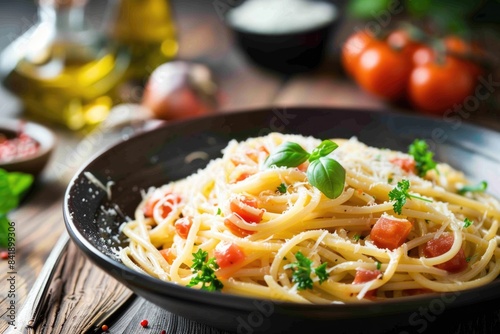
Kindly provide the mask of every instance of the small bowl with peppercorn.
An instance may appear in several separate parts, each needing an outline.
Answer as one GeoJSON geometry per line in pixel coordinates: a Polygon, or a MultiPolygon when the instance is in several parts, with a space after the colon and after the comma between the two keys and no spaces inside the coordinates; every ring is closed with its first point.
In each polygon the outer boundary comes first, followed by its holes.
{"type": "Polygon", "coordinates": [[[321,64],[326,53],[331,32],[338,23],[339,11],[335,5],[328,1],[284,0],[248,0],[227,12],[226,17],[226,23],[233,33],[236,43],[246,56],[253,62],[262,67],[279,73],[290,74],[305,72],[315,68],[321,64]]]}
{"type": "Polygon", "coordinates": [[[39,124],[22,120],[9,118],[0,118],[0,168],[7,171],[28,173],[36,176],[44,169],[53,151],[56,141],[55,136],[51,130],[39,124]]]}

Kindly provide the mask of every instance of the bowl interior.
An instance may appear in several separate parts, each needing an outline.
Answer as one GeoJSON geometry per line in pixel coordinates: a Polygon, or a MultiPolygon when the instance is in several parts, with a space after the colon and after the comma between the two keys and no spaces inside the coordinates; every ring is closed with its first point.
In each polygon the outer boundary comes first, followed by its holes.
{"type": "MultiPolygon", "coordinates": [[[[115,249],[124,243],[119,233],[119,227],[128,217],[132,217],[143,190],[185,177],[205,166],[210,159],[220,156],[220,151],[232,139],[241,140],[251,137],[264,135],[274,131],[309,135],[319,138],[348,138],[354,135],[369,145],[406,151],[409,144],[416,138],[426,139],[439,160],[460,168],[474,180],[495,180],[500,161],[495,154],[495,146],[500,140],[500,133],[464,124],[457,128],[441,120],[408,115],[378,113],[345,109],[300,108],[284,109],[275,109],[219,115],[182,122],[173,123],[123,142],[101,154],[78,172],[68,187],[64,205],[64,217],[71,237],[91,260],[140,295],[173,312],[221,328],[235,330],[238,325],[237,319],[255,310],[256,301],[249,298],[218,294],[214,299],[214,294],[178,286],[137,273],[122,265],[116,257],[115,249]],[[105,186],[109,181],[111,200],[106,191],[89,177],[89,172],[105,186]],[[207,314],[207,307],[213,311],[207,314]]],[[[287,324],[314,319],[320,324],[342,321],[352,321],[347,326],[353,326],[361,318],[381,319],[385,316],[401,315],[407,324],[408,314],[422,306],[429,304],[429,297],[417,297],[401,301],[348,305],[307,305],[272,302],[274,312],[268,319],[283,319],[287,324]]],[[[497,278],[495,282],[479,289],[462,292],[447,307],[457,307],[480,301],[484,302],[500,297],[500,282],[497,278]]],[[[490,181],[489,191],[498,196],[500,192],[500,185],[490,181]]],[[[265,330],[272,329],[280,321],[271,321],[268,327],[259,327],[265,330]]]]}

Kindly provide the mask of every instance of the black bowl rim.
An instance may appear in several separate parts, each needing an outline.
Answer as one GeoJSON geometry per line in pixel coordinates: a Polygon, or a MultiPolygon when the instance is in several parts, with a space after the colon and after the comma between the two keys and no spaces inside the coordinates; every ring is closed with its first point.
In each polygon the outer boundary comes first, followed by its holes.
{"type": "MultiPolygon", "coordinates": [[[[85,254],[91,260],[110,274],[122,273],[121,277],[115,277],[126,285],[146,291],[167,295],[171,298],[180,298],[200,304],[204,303],[224,308],[237,308],[244,311],[253,309],[252,302],[270,302],[290,311],[303,311],[306,318],[309,312],[322,311],[342,314],[344,319],[357,318],[358,314],[363,314],[367,317],[382,315],[398,314],[405,311],[414,310],[416,306],[427,305],[439,296],[435,294],[411,296],[396,299],[372,302],[320,304],[311,304],[262,299],[236,295],[216,293],[217,298],[213,298],[215,293],[189,288],[155,278],[151,276],[137,272],[104,254],[90,243],[77,229],[72,219],[68,201],[76,181],[94,161],[112,152],[117,148],[127,144],[130,140],[147,136],[152,132],[163,131],[167,129],[191,122],[202,122],[206,119],[229,117],[235,117],[239,114],[248,114],[273,111],[273,106],[255,109],[233,111],[235,112],[203,116],[193,119],[174,121],[162,125],[150,131],[138,134],[98,152],[79,169],[68,184],[64,197],[63,210],[63,216],[67,230],[71,238],[85,254]],[[125,276],[139,278],[140,284],[127,280],[125,276]],[[384,310],[385,306],[393,306],[388,308],[392,311],[384,310]],[[115,269],[110,273],[109,268],[115,269]]],[[[500,279],[498,278],[489,284],[475,288],[459,291],[456,300],[449,308],[454,308],[468,305],[473,296],[481,296],[479,301],[486,301],[500,297],[500,279]],[[497,293],[490,293],[496,289],[497,293]]],[[[370,109],[322,107],[318,106],[295,106],[285,108],[289,110],[313,110],[343,111],[368,114],[382,114],[391,118],[404,118],[429,121],[439,121],[439,118],[432,115],[420,114],[409,114],[396,112],[386,113],[370,109]]],[[[464,122],[463,126],[472,129],[489,132],[495,135],[500,135],[492,129],[464,122]]],[[[457,292],[445,292],[440,294],[456,295],[457,292]]]]}

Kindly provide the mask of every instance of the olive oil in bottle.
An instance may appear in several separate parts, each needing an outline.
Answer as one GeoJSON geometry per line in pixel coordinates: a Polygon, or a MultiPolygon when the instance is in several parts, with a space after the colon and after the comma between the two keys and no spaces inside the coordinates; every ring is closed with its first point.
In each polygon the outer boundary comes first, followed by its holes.
{"type": "Polygon", "coordinates": [[[177,54],[178,48],[178,44],[172,15],[170,5],[168,0],[119,0],[118,6],[115,10],[115,17],[110,27],[110,37],[119,45],[128,49],[131,58],[129,67],[127,71],[127,79],[131,80],[143,85],[155,68],[164,63],[174,59],[177,54]]]}
{"type": "Polygon", "coordinates": [[[130,62],[128,53],[118,53],[98,31],[87,26],[84,17],[86,0],[39,0],[39,23],[32,28],[7,48],[2,55],[0,69],[4,85],[23,100],[26,112],[30,115],[54,122],[73,130],[78,130],[94,126],[105,119],[116,99],[114,90],[118,82],[122,80],[130,62]]]}

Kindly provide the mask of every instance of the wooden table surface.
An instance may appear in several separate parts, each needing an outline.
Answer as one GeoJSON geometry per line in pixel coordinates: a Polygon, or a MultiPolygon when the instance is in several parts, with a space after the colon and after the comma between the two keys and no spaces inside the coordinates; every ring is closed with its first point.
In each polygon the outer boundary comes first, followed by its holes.
{"type": "MultiPolygon", "coordinates": [[[[395,112],[410,113],[415,112],[399,107],[390,106],[357,88],[355,84],[344,76],[338,64],[339,41],[356,27],[350,22],[346,22],[332,39],[326,61],[317,71],[292,77],[280,76],[260,69],[246,61],[233,42],[232,36],[216,13],[212,1],[174,1],[174,9],[179,30],[180,46],[179,58],[207,64],[214,72],[218,80],[223,96],[220,113],[270,106],[308,105],[373,109],[378,112],[395,112]]],[[[15,303],[17,312],[22,307],[33,284],[58,238],[65,230],[62,214],[62,200],[67,181],[62,172],[73,172],[79,165],[78,158],[74,161],[67,157],[78,157],[75,152],[82,137],[56,128],[59,139],[57,149],[48,166],[20,208],[10,214],[10,219],[16,223],[16,233],[15,274],[11,274],[6,261],[0,261],[1,302],[0,311],[0,333],[9,328],[7,307],[12,299],[7,297],[7,280],[11,275],[15,276],[15,303]]],[[[93,311],[96,307],[109,308],[115,298],[110,292],[127,293],[125,289],[90,263],[71,243],[56,277],[50,308],[46,310],[44,320],[36,333],[79,333],[93,321],[93,311]]],[[[182,318],[165,311],[139,297],[132,296],[125,306],[112,318],[106,320],[110,333],[160,333],[163,329],[168,333],[221,333],[219,331],[182,318]],[[145,331],[138,323],[145,318],[149,320],[149,330],[145,331]]],[[[450,325],[450,333],[500,333],[500,304],[491,313],[478,315],[466,321],[458,320],[450,325]]],[[[500,131],[498,97],[493,103],[481,109],[467,120],[500,131]]],[[[0,105],[14,106],[13,116],[22,116],[16,103],[8,96],[0,93],[0,105]]],[[[493,78],[500,78],[496,72],[493,78]]]]}

